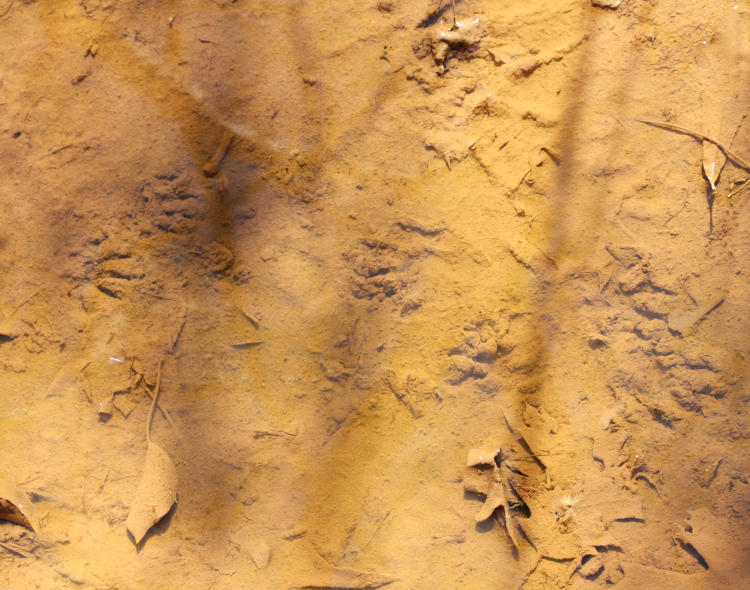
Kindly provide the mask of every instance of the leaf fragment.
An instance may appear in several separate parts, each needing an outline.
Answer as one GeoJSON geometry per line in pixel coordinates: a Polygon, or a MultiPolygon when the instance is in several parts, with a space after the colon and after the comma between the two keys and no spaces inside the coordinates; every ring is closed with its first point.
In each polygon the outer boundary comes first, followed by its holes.
{"type": "MultiPolygon", "coordinates": [[[[14,498],[15,499],[8,499],[5,497],[0,496],[0,519],[18,524],[35,533],[35,530],[26,514],[27,510],[23,503],[14,498]]],[[[3,494],[4,496],[8,494],[3,494]]]]}
{"type": "MultiPolygon", "coordinates": [[[[492,456],[491,462],[495,463],[487,486],[484,490],[477,479],[467,478],[465,485],[465,490],[485,496],[485,501],[475,517],[475,522],[482,522],[494,516],[497,518],[499,524],[505,527],[514,547],[518,549],[521,542],[519,531],[520,529],[512,515],[509,499],[515,495],[524,507],[525,503],[519,496],[497,462],[496,457],[502,457],[502,450],[496,446],[488,445],[479,449],[470,449],[467,460],[467,466],[486,465],[490,463],[485,456],[492,456]],[[500,516],[496,511],[502,507],[504,522],[500,521],[500,516]]],[[[507,464],[503,463],[504,468],[508,468],[507,464]]]]}
{"type": "Polygon", "coordinates": [[[154,413],[159,395],[162,363],[160,362],[150,411],[146,426],[147,447],[142,476],[126,522],[127,531],[131,534],[136,545],[140,543],[148,531],[170,511],[177,498],[177,476],[176,469],[171,459],[164,449],[150,439],[150,434],[154,413]]]}
{"type": "Polygon", "coordinates": [[[177,498],[177,475],[175,466],[167,453],[157,443],[149,442],[144,463],[143,473],[130,511],[126,523],[127,530],[132,536],[136,545],[140,543],[150,528],[162,519],[171,509],[177,498]]]}
{"type": "Polygon", "coordinates": [[[478,448],[469,449],[467,457],[467,467],[488,466],[494,465],[495,457],[500,453],[500,449],[499,445],[488,444],[478,448]]]}

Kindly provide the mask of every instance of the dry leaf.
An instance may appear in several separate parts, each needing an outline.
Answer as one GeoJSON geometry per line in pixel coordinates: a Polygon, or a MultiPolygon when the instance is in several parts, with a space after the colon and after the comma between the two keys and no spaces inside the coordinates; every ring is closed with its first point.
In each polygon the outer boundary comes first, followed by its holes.
{"type": "Polygon", "coordinates": [[[151,441],[150,436],[151,427],[160,389],[162,363],[160,362],[150,411],[146,426],[147,447],[142,476],[130,511],[126,523],[126,528],[133,538],[137,546],[152,526],[161,520],[171,509],[177,498],[177,476],[176,469],[170,457],[162,447],[151,441]]]}
{"type": "Polygon", "coordinates": [[[492,516],[497,508],[502,507],[507,510],[507,503],[505,491],[505,485],[500,473],[499,469],[495,467],[492,481],[486,497],[485,501],[480,510],[475,517],[475,522],[483,522],[492,516]]]}
{"type": "MultiPolygon", "coordinates": [[[[475,522],[482,522],[496,515],[497,508],[503,508],[504,525],[515,548],[518,549],[521,541],[516,523],[512,515],[508,497],[514,493],[522,504],[525,504],[513,487],[501,469],[497,458],[509,453],[503,453],[500,444],[486,445],[480,448],[470,450],[467,459],[467,467],[494,464],[490,479],[485,481],[479,473],[474,473],[465,479],[465,490],[485,496],[485,500],[480,510],[475,517],[475,522]]],[[[498,514],[498,523],[502,522],[498,514]]]]}
{"type": "Polygon", "coordinates": [[[27,515],[28,511],[28,502],[24,503],[19,500],[20,495],[16,494],[1,493],[0,498],[0,520],[6,520],[20,525],[34,532],[35,530],[30,521],[27,515]],[[4,496],[13,495],[12,499],[5,498],[4,496]]]}
{"type": "Polygon", "coordinates": [[[501,449],[499,444],[489,444],[479,448],[469,449],[467,457],[467,467],[486,466],[494,465],[495,457],[499,454],[501,449]]]}
{"type": "Polygon", "coordinates": [[[126,522],[127,529],[133,537],[137,546],[151,527],[163,518],[171,509],[177,498],[177,478],[176,469],[168,454],[158,445],[152,441],[148,443],[143,472],[133,503],[126,522]]]}
{"type": "MultiPolygon", "coordinates": [[[[711,191],[715,191],[719,176],[726,162],[726,157],[722,151],[714,144],[704,140],[702,143],[703,163],[702,163],[704,174],[710,186],[711,191]]],[[[714,132],[711,127],[707,127],[706,135],[719,137],[719,133],[714,132]]]]}

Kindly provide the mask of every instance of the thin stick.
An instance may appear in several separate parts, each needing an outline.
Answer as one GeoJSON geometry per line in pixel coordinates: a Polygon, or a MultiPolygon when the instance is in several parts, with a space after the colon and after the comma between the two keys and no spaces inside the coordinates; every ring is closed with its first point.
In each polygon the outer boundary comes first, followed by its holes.
{"type": "Polygon", "coordinates": [[[150,432],[157,402],[160,390],[160,385],[161,373],[163,362],[164,361],[160,361],[158,369],[156,385],[148,418],[146,428],[147,428],[146,435],[147,443],[150,444],[150,432]]]}
{"type": "Polygon", "coordinates": [[[205,164],[203,168],[204,175],[211,177],[216,176],[220,168],[222,160],[228,152],[235,135],[230,130],[225,129],[213,154],[205,164]]]}
{"type": "Polygon", "coordinates": [[[456,29],[457,27],[456,17],[455,0],[452,0],[453,12],[453,29],[456,29]]]}
{"type": "Polygon", "coordinates": [[[0,542],[0,547],[11,553],[24,558],[34,558],[35,556],[31,553],[25,551],[14,545],[4,543],[0,542]]]}
{"type": "Polygon", "coordinates": [[[19,309],[25,305],[34,297],[40,292],[36,290],[36,292],[27,298],[21,303],[13,309],[9,316],[10,317],[12,317],[19,309]]]}
{"type": "Polygon", "coordinates": [[[727,195],[727,198],[730,198],[741,191],[746,188],[750,185],[750,179],[746,179],[742,181],[742,185],[738,188],[734,190],[727,195]]]}
{"type": "MultiPolygon", "coordinates": [[[[175,431],[177,435],[181,437],[181,432],[172,418],[169,412],[163,405],[159,405],[158,409],[171,426],[175,431]]],[[[149,388],[148,384],[144,384],[144,389],[151,399],[153,399],[154,395],[153,391],[149,388]]]]}
{"type": "Polygon", "coordinates": [[[683,127],[667,123],[654,121],[637,119],[639,122],[690,135],[709,142],[717,146],[726,156],[743,169],[750,171],[750,165],[740,157],[734,153],[715,138],[693,130],[683,127]]]}
{"type": "Polygon", "coordinates": [[[13,8],[14,0],[11,0],[8,5],[7,9],[1,14],[0,13],[0,18],[4,18],[10,11],[13,8]]]}

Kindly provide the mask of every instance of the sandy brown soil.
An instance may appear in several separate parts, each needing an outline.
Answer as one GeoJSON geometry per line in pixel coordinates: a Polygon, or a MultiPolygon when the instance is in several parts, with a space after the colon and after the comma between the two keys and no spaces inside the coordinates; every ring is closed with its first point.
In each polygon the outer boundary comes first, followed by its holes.
{"type": "Polygon", "coordinates": [[[748,400],[750,225],[750,190],[727,197],[750,172],[750,14],[746,4],[705,0],[625,0],[617,7],[592,6],[591,0],[457,1],[457,30],[450,5],[436,0],[343,2],[0,0],[0,199],[0,384],[0,498],[21,505],[36,530],[0,520],[0,588],[378,588],[741,588],[750,576],[750,472],[748,400]],[[160,361],[161,395],[151,434],[176,465],[178,503],[136,548],[126,530],[146,454],[146,423],[160,361]],[[227,131],[234,139],[217,175],[208,177],[202,169],[227,131]],[[467,468],[467,453],[491,445],[488,465],[467,468]],[[645,124],[639,119],[670,123],[699,134],[645,124]],[[487,492],[489,520],[477,523],[487,492]]]}

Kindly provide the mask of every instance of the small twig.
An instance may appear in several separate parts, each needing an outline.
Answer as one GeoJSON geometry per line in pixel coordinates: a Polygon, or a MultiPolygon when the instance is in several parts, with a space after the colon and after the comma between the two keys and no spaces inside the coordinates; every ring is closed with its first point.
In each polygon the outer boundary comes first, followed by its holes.
{"type": "Polygon", "coordinates": [[[743,159],[728,148],[715,138],[693,130],[680,126],[664,122],[660,122],[648,120],[637,119],[639,122],[658,127],[689,135],[711,143],[715,145],[730,159],[741,168],[750,171],[750,165],[743,159]]]}
{"type": "Polygon", "coordinates": [[[83,383],[83,391],[86,398],[89,403],[93,405],[93,399],[91,395],[88,380],[85,373],[86,370],[90,364],[90,362],[88,362],[80,369],[79,374],[83,383]]]}
{"type": "Polygon", "coordinates": [[[260,320],[255,316],[245,311],[244,309],[240,308],[240,311],[243,315],[251,324],[255,329],[259,329],[260,325],[260,320]]]}
{"type": "MultiPolygon", "coordinates": [[[[680,209],[676,212],[668,217],[667,219],[663,224],[664,226],[668,224],[671,220],[684,210],[687,205],[687,198],[683,203],[680,209]]],[[[731,194],[727,196],[731,198],[731,194]]]]}
{"type": "Polygon", "coordinates": [[[1,14],[0,15],[0,19],[4,18],[7,14],[8,15],[12,8],[14,4],[14,0],[11,0],[8,5],[8,6],[5,11],[1,14]]]}
{"type": "Polygon", "coordinates": [[[453,28],[454,30],[457,29],[456,13],[455,4],[455,0],[452,0],[453,12],[453,28]]]}
{"type": "Polygon", "coordinates": [[[43,159],[61,152],[67,149],[74,147],[74,144],[70,143],[72,144],[66,144],[53,150],[50,152],[38,158],[38,160],[42,160],[43,159]]]}
{"type": "MultiPolygon", "coordinates": [[[[168,411],[162,404],[157,407],[164,417],[175,431],[181,438],[181,433],[179,429],[168,411]]],[[[150,390],[148,384],[144,381],[144,388],[148,394],[152,399],[152,404],[155,397],[156,387],[154,391],[150,390]]]]}
{"type": "Polygon", "coordinates": [[[25,305],[40,292],[38,290],[28,297],[13,309],[9,316],[10,317],[11,317],[21,308],[25,305]]]}
{"type": "Polygon", "coordinates": [[[147,443],[151,444],[150,443],[150,432],[152,424],[154,414],[159,394],[160,388],[161,373],[163,362],[164,361],[160,361],[158,368],[156,384],[148,419],[146,426],[147,429],[146,434],[147,443]]]}
{"type": "Polygon", "coordinates": [[[731,192],[727,195],[727,198],[730,198],[741,191],[749,186],[750,186],[750,179],[745,179],[741,181],[739,181],[743,183],[737,188],[731,192]]]}
{"type": "Polygon", "coordinates": [[[23,558],[33,558],[36,556],[14,545],[9,544],[0,542],[0,547],[11,553],[23,558]]]}
{"type": "Polygon", "coordinates": [[[297,432],[290,432],[283,430],[274,431],[268,430],[254,430],[253,438],[257,439],[269,437],[272,438],[287,436],[293,437],[297,436],[297,432]]]}
{"type": "Polygon", "coordinates": [[[211,177],[216,176],[219,170],[222,161],[229,149],[234,138],[234,134],[229,130],[225,128],[213,154],[205,164],[203,168],[203,172],[206,176],[211,177]]]}
{"type": "Polygon", "coordinates": [[[248,341],[231,344],[233,348],[242,350],[257,347],[263,344],[265,342],[262,340],[257,340],[255,341],[248,341]]]}
{"type": "Polygon", "coordinates": [[[187,308],[183,303],[182,319],[171,344],[169,351],[170,354],[174,354],[179,339],[185,326],[187,318],[187,308]]]}
{"type": "Polygon", "coordinates": [[[520,425],[514,420],[510,420],[507,413],[503,411],[502,413],[509,430],[516,440],[524,449],[528,451],[530,455],[541,468],[546,471],[546,465],[540,458],[540,454],[533,448],[525,437],[520,429],[520,425]]]}

